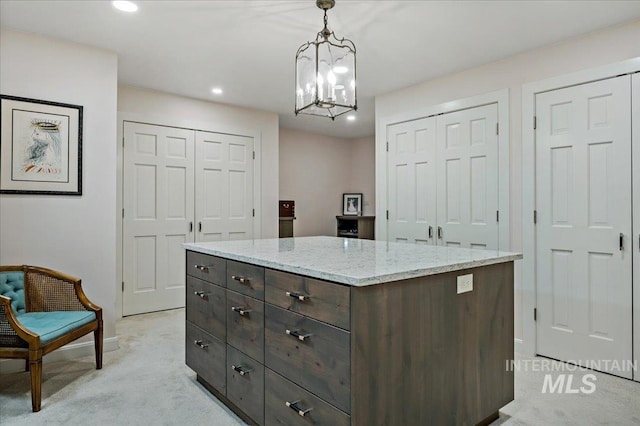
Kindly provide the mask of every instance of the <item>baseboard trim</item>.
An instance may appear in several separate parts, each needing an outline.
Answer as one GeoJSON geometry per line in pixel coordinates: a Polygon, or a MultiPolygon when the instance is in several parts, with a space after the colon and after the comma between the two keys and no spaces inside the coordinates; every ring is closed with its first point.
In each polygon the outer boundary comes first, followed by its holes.
{"type": "MultiPolygon", "coordinates": [[[[92,341],[70,344],[58,349],[47,355],[43,359],[44,364],[57,361],[70,360],[86,356],[94,356],[94,341],[92,341]]],[[[4,359],[0,361],[0,374],[19,372],[25,371],[25,362],[21,359],[4,359]]],[[[118,340],[117,336],[103,339],[103,353],[113,351],[119,349],[118,340]]]]}

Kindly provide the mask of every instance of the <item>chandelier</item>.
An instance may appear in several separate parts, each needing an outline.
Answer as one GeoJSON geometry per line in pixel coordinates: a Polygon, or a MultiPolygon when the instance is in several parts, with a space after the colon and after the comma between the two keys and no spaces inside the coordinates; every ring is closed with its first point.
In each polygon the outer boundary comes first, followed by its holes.
{"type": "Polygon", "coordinates": [[[324,27],[317,35],[316,39],[301,45],[296,54],[296,91],[295,114],[308,114],[329,117],[333,120],[338,116],[357,109],[356,84],[356,50],[353,42],[344,38],[338,39],[333,32],[328,29],[327,11],[335,5],[335,0],[316,0],[316,6],[324,11],[324,27]]]}

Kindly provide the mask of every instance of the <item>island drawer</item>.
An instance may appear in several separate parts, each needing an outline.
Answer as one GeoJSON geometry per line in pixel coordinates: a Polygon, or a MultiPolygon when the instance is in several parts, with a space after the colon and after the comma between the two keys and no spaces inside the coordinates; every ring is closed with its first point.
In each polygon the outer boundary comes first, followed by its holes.
{"type": "Polygon", "coordinates": [[[350,416],[341,411],[274,372],[266,367],[265,372],[265,425],[312,425],[345,426],[350,425],[350,416]]]}
{"type": "Polygon", "coordinates": [[[264,362],[264,302],[255,299],[245,295],[240,294],[230,290],[226,290],[227,294],[226,310],[227,314],[227,342],[260,362],[264,362]]]}
{"type": "Polygon", "coordinates": [[[264,275],[264,268],[262,267],[234,261],[229,260],[227,263],[227,276],[226,280],[228,288],[238,292],[255,298],[260,300],[264,300],[264,290],[265,286],[264,275]]]}
{"type": "Polygon", "coordinates": [[[186,258],[186,268],[187,274],[192,276],[218,285],[225,286],[226,270],[226,260],[221,258],[201,253],[191,251],[187,251],[186,258]]]}
{"type": "Polygon", "coordinates": [[[227,344],[227,398],[257,423],[261,425],[264,424],[264,366],[260,363],[238,350],[227,344]]]}
{"type": "Polygon", "coordinates": [[[265,299],[268,302],[288,310],[302,314],[336,326],[346,330],[350,330],[350,288],[346,286],[274,270],[267,269],[265,273],[265,280],[266,284],[265,299]]]}
{"type": "Polygon", "coordinates": [[[225,289],[190,276],[187,276],[186,283],[186,320],[191,322],[220,339],[224,340],[226,335],[226,316],[225,289]]]}
{"type": "Polygon", "coordinates": [[[222,394],[226,396],[226,373],[227,371],[225,363],[226,355],[226,344],[198,327],[187,321],[186,324],[186,364],[202,378],[222,394]]]}
{"type": "Polygon", "coordinates": [[[346,412],[350,413],[350,333],[341,329],[265,303],[265,365],[346,412]]]}

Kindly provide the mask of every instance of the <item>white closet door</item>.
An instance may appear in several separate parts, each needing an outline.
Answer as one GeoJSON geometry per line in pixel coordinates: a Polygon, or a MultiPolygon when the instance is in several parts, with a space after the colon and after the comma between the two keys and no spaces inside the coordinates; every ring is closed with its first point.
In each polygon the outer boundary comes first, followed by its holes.
{"type": "Polygon", "coordinates": [[[196,241],[236,240],[253,238],[253,150],[254,143],[253,138],[249,137],[198,131],[196,135],[196,218],[197,226],[196,241]]]}
{"type": "Polygon", "coordinates": [[[497,103],[484,106],[458,111],[437,116],[436,122],[437,134],[437,192],[438,204],[437,221],[439,229],[438,244],[449,246],[498,250],[498,168],[497,103]]]}
{"type": "Polygon", "coordinates": [[[632,143],[633,179],[633,234],[632,241],[629,242],[630,250],[633,250],[634,274],[634,334],[634,358],[636,367],[634,378],[636,381],[640,381],[640,342],[640,72],[632,75],[632,135],[633,139],[632,143]]]}
{"type": "Polygon", "coordinates": [[[388,241],[397,241],[433,244],[435,235],[436,201],[435,180],[436,176],[435,157],[435,121],[433,117],[393,125],[388,127],[388,204],[389,208],[388,241]]]}
{"type": "MultiPolygon", "coordinates": [[[[630,77],[624,76],[536,95],[536,193],[537,223],[536,227],[537,261],[537,316],[538,354],[582,364],[613,359],[621,363],[631,360],[632,341],[631,212],[630,77]],[[624,246],[619,243],[622,235],[624,246]]],[[[620,371],[602,362],[598,369],[629,378],[632,371],[620,371]]]]}
{"type": "Polygon", "coordinates": [[[123,316],[184,306],[185,288],[185,267],[183,243],[193,241],[193,235],[190,230],[193,219],[194,199],[193,187],[194,175],[194,131],[129,122],[124,122],[124,162],[123,277],[124,281],[123,306],[123,316]]]}

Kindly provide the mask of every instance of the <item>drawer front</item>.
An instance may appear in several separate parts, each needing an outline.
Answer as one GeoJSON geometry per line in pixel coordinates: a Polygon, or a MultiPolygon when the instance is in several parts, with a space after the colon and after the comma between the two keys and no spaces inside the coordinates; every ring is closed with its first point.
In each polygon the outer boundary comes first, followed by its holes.
{"type": "Polygon", "coordinates": [[[226,395],[226,347],[225,343],[219,340],[203,330],[186,321],[186,364],[202,378],[224,395],[226,395]]]}
{"type": "Polygon", "coordinates": [[[226,314],[225,289],[190,276],[187,276],[186,295],[186,320],[191,322],[220,339],[224,341],[226,334],[226,314]]]}
{"type": "Polygon", "coordinates": [[[227,287],[233,290],[260,300],[264,300],[264,268],[262,267],[234,261],[229,260],[227,263],[227,287]]]}
{"type": "Polygon", "coordinates": [[[348,413],[350,412],[350,334],[343,330],[265,303],[265,365],[287,378],[293,381],[335,406],[348,413]]]}
{"type": "Polygon", "coordinates": [[[209,255],[191,251],[186,251],[186,268],[187,274],[192,276],[224,287],[226,278],[226,260],[224,259],[209,255]]]}
{"type": "Polygon", "coordinates": [[[256,422],[261,425],[264,424],[264,366],[260,363],[229,345],[227,345],[227,398],[256,422]]]}
{"type": "Polygon", "coordinates": [[[265,297],[266,301],[282,308],[305,315],[347,330],[350,330],[350,289],[346,286],[278,271],[267,269],[265,273],[265,280],[266,284],[265,297]]]}
{"type": "Polygon", "coordinates": [[[265,425],[312,425],[345,426],[350,425],[350,417],[346,414],[274,372],[266,367],[265,372],[265,425]]]}
{"type": "Polygon", "coordinates": [[[252,298],[227,289],[227,343],[228,343],[262,363],[264,362],[264,302],[252,298]]]}

